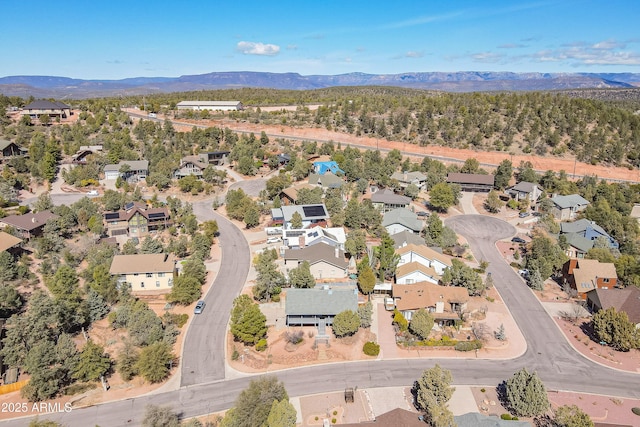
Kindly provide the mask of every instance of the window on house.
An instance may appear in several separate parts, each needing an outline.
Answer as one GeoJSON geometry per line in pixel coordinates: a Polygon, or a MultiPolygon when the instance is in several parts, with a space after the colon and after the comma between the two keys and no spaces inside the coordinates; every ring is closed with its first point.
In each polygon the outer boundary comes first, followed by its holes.
{"type": "Polygon", "coordinates": [[[145,287],[144,282],[140,282],[140,287],[143,288],[145,287]]]}
{"type": "Polygon", "coordinates": [[[152,273],[146,273],[146,277],[149,278],[153,277],[152,276],[152,273]]]}
{"type": "Polygon", "coordinates": [[[135,278],[136,277],[138,276],[138,273],[135,273],[133,274],[135,278]]]}
{"type": "Polygon", "coordinates": [[[161,278],[163,278],[165,275],[165,273],[161,272],[159,274],[158,272],[158,277],[161,278]]]}
{"type": "Polygon", "coordinates": [[[156,281],[156,287],[160,287],[160,281],[156,281]]]}
{"type": "Polygon", "coordinates": [[[610,279],[608,278],[603,278],[603,282],[605,283],[609,283],[610,279]]]}

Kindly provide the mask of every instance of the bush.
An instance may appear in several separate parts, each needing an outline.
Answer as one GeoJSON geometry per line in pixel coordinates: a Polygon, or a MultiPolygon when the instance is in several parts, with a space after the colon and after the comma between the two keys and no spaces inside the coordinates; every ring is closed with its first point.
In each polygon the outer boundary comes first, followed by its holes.
{"type": "Polygon", "coordinates": [[[511,415],[508,413],[504,413],[506,414],[503,414],[499,417],[503,420],[511,420],[513,419],[511,415]]]}
{"type": "Polygon", "coordinates": [[[179,328],[183,327],[186,323],[189,317],[186,313],[181,314],[171,313],[167,313],[166,315],[167,319],[166,320],[168,324],[172,324],[179,328]]]}
{"type": "Polygon", "coordinates": [[[453,339],[448,336],[444,335],[439,339],[438,340],[434,339],[425,340],[420,342],[419,345],[428,346],[428,347],[439,346],[455,346],[458,342],[457,340],[453,339]]]}
{"type": "Polygon", "coordinates": [[[640,416],[640,407],[633,407],[632,410],[632,412],[636,415],[640,416]]]}
{"type": "Polygon", "coordinates": [[[256,343],[255,348],[258,351],[265,351],[267,347],[267,342],[265,338],[261,339],[256,343]]]}
{"type": "Polygon", "coordinates": [[[482,393],[486,392],[486,389],[485,388],[481,388],[480,390],[482,393]]]}
{"type": "Polygon", "coordinates": [[[232,351],[232,355],[231,357],[233,361],[238,360],[238,359],[240,355],[238,351],[234,348],[233,353],[232,351]]]}
{"type": "Polygon", "coordinates": [[[365,354],[369,356],[378,356],[380,351],[380,345],[374,342],[369,341],[364,344],[363,349],[364,354],[365,354]]]}
{"type": "Polygon", "coordinates": [[[482,343],[478,340],[473,340],[475,341],[462,341],[457,343],[454,347],[455,350],[460,351],[470,351],[479,349],[482,347],[482,343]]]}
{"type": "Polygon", "coordinates": [[[303,341],[304,331],[300,330],[295,330],[297,331],[289,331],[285,332],[285,340],[289,343],[296,345],[302,342],[303,341]]]}
{"type": "Polygon", "coordinates": [[[336,418],[332,418],[331,421],[332,424],[336,424],[337,420],[336,418]]]}

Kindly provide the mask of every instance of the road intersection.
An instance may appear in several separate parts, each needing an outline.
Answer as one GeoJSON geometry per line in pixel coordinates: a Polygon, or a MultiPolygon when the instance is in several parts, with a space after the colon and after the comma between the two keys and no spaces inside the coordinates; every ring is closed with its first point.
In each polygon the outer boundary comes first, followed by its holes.
{"type": "MultiPolygon", "coordinates": [[[[426,369],[437,363],[452,371],[455,384],[495,386],[523,367],[538,373],[548,389],[591,393],[640,399],[640,376],[602,366],[585,358],[573,349],[530,290],[496,250],[495,241],[514,235],[516,229],[502,220],[480,215],[462,215],[447,219],[446,224],[465,237],[477,259],[487,261],[496,286],[527,341],[527,350],[522,356],[508,360],[477,360],[471,354],[469,359],[403,359],[336,363],[289,369],[271,373],[283,381],[290,396],[298,396],[342,390],[346,387],[372,388],[410,385],[426,369]]],[[[250,252],[245,238],[235,225],[211,210],[210,201],[194,203],[194,211],[200,220],[217,219],[220,229],[219,243],[223,254],[221,268],[207,298],[206,315],[194,320],[186,336],[182,362],[181,388],[175,390],[73,410],[68,413],[49,413],[44,417],[68,425],[130,426],[140,424],[147,404],[167,405],[186,418],[223,410],[232,406],[235,399],[253,377],[225,378],[225,338],[232,299],[240,293],[248,273],[250,252]]],[[[25,419],[13,419],[0,424],[11,426],[24,425],[25,419]]]]}

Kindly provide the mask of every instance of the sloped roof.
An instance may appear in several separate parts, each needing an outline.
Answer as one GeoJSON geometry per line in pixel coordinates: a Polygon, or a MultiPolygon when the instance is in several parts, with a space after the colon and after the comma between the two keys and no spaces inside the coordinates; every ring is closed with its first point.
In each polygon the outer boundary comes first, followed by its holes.
{"type": "Polygon", "coordinates": [[[371,195],[371,201],[374,203],[379,203],[401,205],[409,205],[412,200],[408,197],[396,194],[392,190],[388,189],[384,189],[376,192],[371,195]]]}
{"type": "Polygon", "coordinates": [[[596,223],[587,219],[583,218],[573,222],[560,222],[561,233],[583,233],[589,228],[591,228],[600,234],[604,236],[610,237],[608,233],[601,227],[596,223]]]}
{"type": "Polygon", "coordinates": [[[355,287],[349,288],[331,289],[321,288],[304,289],[292,288],[286,290],[285,303],[285,311],[286,315],[335,315],[343,311],[348,310],[356,311],[358,304],[358,293],[355,287]]]}
{"type": "Polygon", "coordinates": [[[426,427],[427,425],[424,421],[419,418],[422,414],[399,408],[397,408],[388,412],[381,414],[371,421],[365,421],[358,423],[339,424],[342,427],[362,427],[360,426],[369,427],[426,427]]]}
{"type": "Polygon", "coordinates": [[[391,179],[394,179],[400,182],[406,183],[410,183],[414,181],[418,181],[419,182],[427,180],[427,176],[421,172],[417,171],[409,172],[404,172],[396,171],[391,175],[391,179]]]}
{"type": "Polygon", "coordinates": [[[340,173],[344,174],[344,172],[338,165],[336,161],[314,161],[313,165],[316,172],[322,175],[329,171],[335,174],[340,173]]]}
{"type": "Polygon", "coordinates": [[[447,182],[451,183],[466,184],[478,184],[494,186],[495,175],[485,174],[457,173],[449,173],[447,176],[447,182]]]}
{"type": "Polygon", "coordinates": [[[167,254],[161,253],[159,254],[145,254],[123,255],[115,255],[111,264],[110,270],[110,274],[115,275],[119,274],[152,273],[162,272],[167,273],[174,272],[176,257],[172,254],[167,254]]]}
{"type": "Polygon", "coordinates": [[[392,293],[396,306],[397,310],[415,310],[428,307],[434,307],[437,301],[442,301],[452,303],[466,303],[469,299],[468,291],[463,287],[443,286],[424,281],[413,284],[405,285],[393,284],[392,293]]]}
{"type": "Polygon", "coordinates": [[[298,212],[301,216],[303,221],[319,220],[323,220],[329,218],[328,212],[324,203],[319,204],[299,205],[293,205],[283,206],[280,208],[282,212],[284,220],[290,222],[292,217],[295,212],[298,212]],[[313,214],[307,215],[305,211],[313,212],[313,214]]]}
{"type": "Polygon", "coordinates": [[[414,231],[418,232],[422,230],[423,226],[423,222],[417,217],[416,213],[409,210],[405,208],[397,208],[385,213],[383,217],[382,226],[386,227],[395,224],[399,224],[404,226],[414,231]]]}
{"type": "Polygon", "coordinates": [[[580,206],[588,205],[590,203],[581,196],[577,194],[566,195],[566,196],[562,195],[556,196],[551,198],[551,200],[558,208],[563,209],[580,206]]]}
{"type": "Polygon", "coordinates": [[[617,278],[617,274],[613,263],[602,263],[597,260],[585,259],[579,259],[577,262],[577,267],[572,270],[577,291],[583,293],[596,288],[596,278],[617,278]]]}
{"type": "Polygon", "coordinates": [[[640,219],[640,204],[634,204],[630,214],[630,217],[640,219]]]}
{"type": "Polygon", "coordinates": [[[297,185],[292,187],[288,187],[282,190],[281,192],[291,199],[291,200],[296,201],[298,192],[300,189],[312,189],[314,188],[310,185],[305,183],[303,184],[297,185]]]}
{"type": "Polygon", "coordinates": [[[148,170],[149,166],[149,161],[145,160],[138,160],[134,161],[124,160],[116,164],[109,164],[104,166],[104,171],[119,171],[121,167],[126,164],[129,165],[131,170],[148,170]]]}
{"type": "Polygon", "coordinates": [[[525,426],[529,427],[532,425],[528,421],[510,420],[503,420],[495,416],[489,416],[474,412],[472,413],[468,413],[463,415],[455,416],[454,419],[458,427],[521,427],[525,426]]]}
{"type": "Polygon", "coordinates": [[[324,187],[331,188],[340,188],[344,183],[343,179],[333,173],[329,171],[324,174],[324,175],[316,173],[310,173],[308,180],[309,184],[320,185],[324,187]]]}
{"type": "Polygon", "coordinates": [[[519,182],[515,185],[507,189],[507,191],[514,191],[526,193],[532,193],[537,186],[539,188],[537,184],[535,183],[528,182],[524,181],[520,181],[522,182],[519,182]]]}
{"type": "Polygon", "coordinates": [[[22,241],[23,240],[19,238],[7,233],[3,231],[0,231],[0,251],[4,251],[13,247],[21,243],[22,241]]]}
{"type": "Polygon", "coordinates": [[[569,245],[586,253],[593,248],[594,241],[588,239],[584,237],[577,233],[567,233],[563,235],[566,237],[566,240],[569,245]]]}
{"type": "Polygon", "coordinates": [[[404,230],[400,232],[390,236],[394,241],[394,247],[397,249],[401,247],[405,246],[409,244],[420,245],[424,245],[426,241],[422,237],[408,230],[404,230]]]}
{"type": "Polygon", "coordinates": [[[396,277],[400,278],[412,273],[418,271],[428,276],[438,280],[440,277],[434,269],[418,262],[414,261],[409,263],[401,264],[396,268],[396,277]]]}
{"type": "Polygon", "coordinates": [[[445,255],[434,250],[425,245],[409,244],[405,246],[397,249],[396,254],[403,255],[409,252],[413,252],[422,256],[427,259],[433,260],[437,260],[444,264],[448,266],[452,266],[451,259],[445,255]]]}
{"type": "Polygon", "coordinates": [[[317,244],[299,249],[293,249],[285,250],[283,258],[286,260],[308,261],[311,265],[323,261],[342,269],[348,268],[349,263],[345,260],[344,253],[342,250],[321,242],[317,244]]]}
{"type": "Polygon", "coordinates": [[[42,100],[36,100],[23,107],[23,110],[30,110],[35,109],[33,110],[46,109],[69,109],[71,107],[61,102],[56,101],[42,100]]]}
{"type": "Polygon", "coordinates": [[[5,140],[0,139],[0,150],[3,150],[12,144],[16,145],[16,147],[20,148],[16,143],[11,141],[5,140]]]}
{"type": "Polygon", "coordinates": [[[22,230],[31,231],[45,225],[50,220],[59,218],[60,217],[47,210],[35,213],[27,213],[23,215],[11,215],[0,219],[0,221],[17,229],[22,230]]]}
{"type": "Polygon", "coordinates": [[[208,164],[201,161],[200,157],[196,156],[186,156],[181,159],[180,167],[182,167],[186,164],[188,163],[192,163],[193,164],[201,169],[205,169],[208,165],[208,164]]]}
{"type": "Polygon", "coordinates": [[[636,324],[640,323],[640,289],[634,286],[630,286],[623,289],[615,288],[603,289],[601,288],[595,289],[589,292],[589,299],[597,299],[600,307],[605,310],[612,307],[616,309],[619,312],[624,311],[628,316],[630,321],[636,324]]]}

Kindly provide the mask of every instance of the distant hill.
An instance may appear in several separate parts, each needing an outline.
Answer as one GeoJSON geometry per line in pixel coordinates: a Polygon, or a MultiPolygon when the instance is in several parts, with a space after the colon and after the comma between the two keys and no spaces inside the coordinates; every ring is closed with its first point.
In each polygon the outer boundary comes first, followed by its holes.
{"type": "Polygon", "coordinates": [[[524,73],[502,72],[419,72],[395,74],[378,74],[352,73],[337,75],[314,75],[304,76],[297,73],[237,72],[214,72],[206,74],[175,77],[138,77],[119,80],[87,80],[50,76],[10,76],[0,78],[0,93],[9,96],[66,99],[125,96],[159,93],[240,88],[247,87],[300,90],[306,90],[340,86],[392,86],[453,92],[508,91],[625,88],[640,87],[640,73],[524,73]]]}

